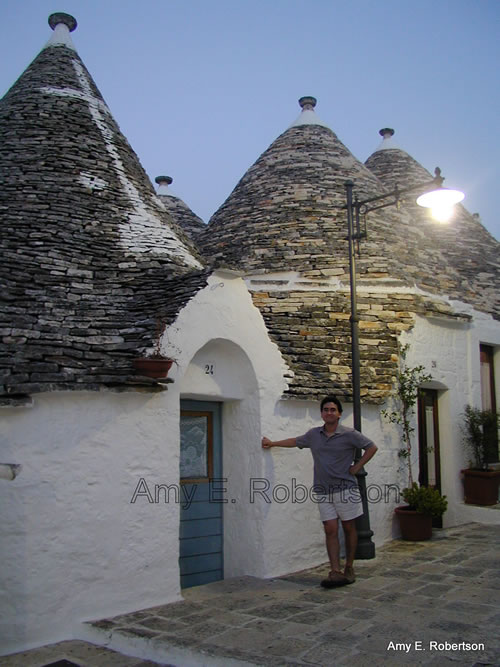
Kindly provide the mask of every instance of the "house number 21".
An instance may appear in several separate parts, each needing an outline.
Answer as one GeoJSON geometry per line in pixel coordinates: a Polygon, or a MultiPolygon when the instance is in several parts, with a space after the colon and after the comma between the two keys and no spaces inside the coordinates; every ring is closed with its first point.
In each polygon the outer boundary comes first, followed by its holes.
{"type": "Polygon", "coordinates": [[[214,376],[215,374],[215,363],[206,363],[204,367],[206,376],[207,375],[214,376]]]}

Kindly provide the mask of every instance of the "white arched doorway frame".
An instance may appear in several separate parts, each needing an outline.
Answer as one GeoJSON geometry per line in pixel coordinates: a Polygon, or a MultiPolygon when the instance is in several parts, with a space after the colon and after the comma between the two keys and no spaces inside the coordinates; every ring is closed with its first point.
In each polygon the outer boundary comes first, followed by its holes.
{"type": "Polygon", "coordinates": [[[224,578],[242,575],[258,575],[262,568],[262,522],[258,515],[260,507],[250,502],[250,483],[252,478],[259,477],[262,464],[262,456],[260,444],[261,421],[258,380],[250,358],[240,346],[228,339],[216,338],[205,344],[192,358],[180,383],[180,398],[201,401],[222,402],[222,424],[223,482],[218,486],[223,490],[217,497],[223,500],[224,546],[224,578]]]}
{"type": "MultiPolygon", "coordinates": [[[[261,446],[261,436],[269,431],[269,424],[275,421],[274,410],[286,387],[286,375],[289,371],[276,344],[271,341],[261,313],[255,306],[243,278],[237,273],[216,268],[202,289],[185,305],[174,322],[166,328],[161,345],[162,353],[177,359],[168,376],[174,381],[167,387],[170,405],[177,416],[182,399],[222,403],[223,437],[223,474],[228,480],[226,495],[228,503],[224,504],[225,538],[225,578],[243,574],[262,576],[266,575],[264,540],[267,505],[250,502],[250,480],[263,477],[265,459],[261,446]]],[[[179,438],[176,453],[169,458],[179,460],[180,444],[179,438]]]]}

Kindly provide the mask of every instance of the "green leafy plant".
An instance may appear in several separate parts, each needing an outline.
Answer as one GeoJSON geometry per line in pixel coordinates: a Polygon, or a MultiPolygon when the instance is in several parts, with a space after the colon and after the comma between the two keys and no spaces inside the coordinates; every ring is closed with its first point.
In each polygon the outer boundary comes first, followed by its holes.
{"type": "Polygon", "coordinates": [[[396,388],[394,394],[395,408],[391,410],[382,410],[381,415],[389,422],[395,424],[400,428],[403,446],[398,453],[401,459],[405,461],[408,467],[408,487],[412,488],[414,483],[413,479],[411,459],[412,449],[412,436],[414,432],[413,419],[415,412],[415,407],[421,385],[431,380],[432,376],[426,372],[425,367],[421,365],[413,367],[408,366],[406,360],[409,344],[399,347],[399,363],[396,378],[396,388]]]}
{"type": "Polygon", "coordinates": [[[500,416],[496,411],[490,410],[482,410],[467,404],[464,411],[464,422],[462,427],[463,439],[463,443],[467,453],[472,456],[470,464],[470,469],[487,470],[489,461],[496,458],[498,443],[498,430],[500,423],[500,416]]]}
{"type": "Polygon", "coordinates": [[[403,490],[402,493],[403,499],[407,502],[411,509],[423,514],[438,518],[443,515],[447,508],[448,504],[446,496],[442,495],[437,489],[429,487],[419,486],[415,481],[410,487],[403,490]]]}

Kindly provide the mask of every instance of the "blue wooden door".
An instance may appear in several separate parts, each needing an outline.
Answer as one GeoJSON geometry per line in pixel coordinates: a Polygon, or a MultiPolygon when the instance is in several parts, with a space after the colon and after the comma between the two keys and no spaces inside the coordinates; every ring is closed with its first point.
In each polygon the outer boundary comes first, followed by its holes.
{"type": "Polygon", "coordinates": [[[223,502],[222,459],[221,408],[219,403],[199,401],[181,401],[180,433],[181,437],[180,468],[181,499],[180,520],[180,554],[179,563],[182,589],[223,579],[223,518],[222,514],[223,502]]]}

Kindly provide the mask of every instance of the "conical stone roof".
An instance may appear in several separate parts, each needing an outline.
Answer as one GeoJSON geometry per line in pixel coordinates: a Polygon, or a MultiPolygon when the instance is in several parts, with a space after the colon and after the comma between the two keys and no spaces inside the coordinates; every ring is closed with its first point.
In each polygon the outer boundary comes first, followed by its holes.
{"type": "Polygon", "coordinates": [[[177,224],[192,241],[195,241],[197,236],[206,229],[206,225],[200,217],[196,215],[184,201],[175,195],[169,190],[169,186],[174,180],[169,176],[159,176],[154,179],[158,186],[157,195],[173,219],[177,224]]]}
{"type": "MultiPolygon", "coordinates": [[[[314,113],[315,98],[300,99],[302,112],[298,119],[264,152],[242,178],[226,201],[212,217],[205,232],[197,239],[204,253],[214,261],[251,273],[266,271],[297,271],[306,276],[325,276],[345,273],[346,244],[345,180],[355,180],[358,196],[365,197],[379,194],[384,191],[380,181],[353,156],[330,129],[314,113]]],[[[369,251],[372,271],[378,266],[380,273],[387,273],[386,261],[372,245],[369,251]]],[[[367,268],[360,266],[361,273],[367,268]]]]}
{"type": "Polygon", "coordinates": [[[381,180],[388,190],[392,190],[397,186],[402,189],[410,186],[416,183],[431,181],[433,177],[429,172],[395,142],[394,137],[395,131],[391,128],[383,128],[378,133],[383,137],[380,144],[374,152],[365,162],[365,166],[381,180]]]}
{"type": "MultiPolygon", "coordinates": [[[[438,286],[441,292],[450,298],[466,302],[498,319],[500,315],[500,244],[482,225],[478,216],[470,214],[464,206],[456,205],[453,216],[448,224],[439,224],[431,218],[429,212],[415,203],[415,196],[406,196],[402,206],[402,213],[413,221],[413,235],[417,240],[416,263],[420,276],[416,282],[432,291],[436,288],[436,277],[441,276],[438,286]]],[[[364,163],[390,191],[397,186],[402,189],[432,180],[431,174],[411,156],[394,142],[394,130],[385,127],[379,132],[383,139],[376,151],[364,163]]]]}
{"type": "Polygon", "coordinates": [[[54,32],[50,41],[0,102],[0,201],[2,260],[0,267],[3,299],[0,350],[0,393],[11,395],[58,389],[90,389],[132,382],[132,358],[151,346],[158,331],[175,318],[179,309],[205,281],[202,263],[191,243],[166,212],[131,147],[119,129],[88,71],[76,52],[69,34],[77,22],[66,14],[52,15],[49,20],[54,32]]]}

